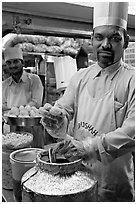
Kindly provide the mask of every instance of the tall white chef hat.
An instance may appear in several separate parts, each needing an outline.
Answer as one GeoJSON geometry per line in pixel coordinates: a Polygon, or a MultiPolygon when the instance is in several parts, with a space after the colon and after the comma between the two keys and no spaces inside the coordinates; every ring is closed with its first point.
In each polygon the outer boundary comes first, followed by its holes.
{"type": "Polygon", "coordinates": [[[96,2],[94,6],[94,19],[93,28],[100,26],[107,25],[113,25],[121,27],[125,29],[126,29],[127,25],[128,11],[128,2],[96,2]]]}
{"type": "Polygon", "coordinates": [[[23,60],[23,54],[21,49],[17,47],[10,47],[6,49],[5,49],[4,53],[5,61],[11,60],[12,59],[19,59],[23,60]]]}

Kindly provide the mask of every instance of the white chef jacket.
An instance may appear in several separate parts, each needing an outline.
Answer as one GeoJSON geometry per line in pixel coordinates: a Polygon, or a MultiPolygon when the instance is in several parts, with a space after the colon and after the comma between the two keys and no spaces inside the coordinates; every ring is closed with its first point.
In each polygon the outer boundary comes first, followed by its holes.
{"type": "MultiPolygon", "coordinates": [[[[63,97],[55,104],[66,111],[67,117],[70,121],[73,117],[74,124],[73,131],[71,134],[75,139],[82,140],[86,138],[92,138],[92,144],[100,156],[101,161],[97,161],[92,164],[91,171],[96,177],[99,183],[99,201],[131,201],[133,196],[133,164],[131,151],[134,151],[135,123],[135,83],[134,68],[127,65],[121,61],[120,61],[104,69],[102,69],[97,63],[85,69],[82,69],[73,76],[69,85],[63,97]]],[[[90,140],[87,139],[88,148],[90,149],[90,140]]]]}
{"type": "MultiPolygon", "coordinates": [[[[13,106],[18,107],[22,105],[28,105],[37,107],[37,108],[41,106],[42,104],[43,91],[43,87],[40,78],[35,74],[31,74],[24,71],[18,83],[16,83],[12,77],[10,77],[4,81],[3,80],[2,87],[2,101],[3,105],[9,108],[12,108],[13,106]]],[[[42,147],[43,145],[43,138],[44,134],[43,127],[41,126],[36,126],[32,127],[26,127],[25,126],[24,131],[31,132],[33,135],[34,136],[33,147],[42,147]]],[[[13,127],[13,125],[11,130],[10,129],[9,125],[5,124],[4,126],[4,130],[3,130],[5,134],[11,131],[12,131],[16,131],[16,128],[18,127],[13,127]]]]}
{"type": "Polygon", "coordinates": [[[16,83],[12,77],[10,77],[2,83],[2,101],[3,105],[8,107],[9,108],[13,107],[14,106],[18,107],[21,105],[26,105],[30,104],[32,106],[40,107],[42,104],[43,91],[43,87],[40,79],[37,75],[28,73],[24,71],[18,83],[16,83]]]}

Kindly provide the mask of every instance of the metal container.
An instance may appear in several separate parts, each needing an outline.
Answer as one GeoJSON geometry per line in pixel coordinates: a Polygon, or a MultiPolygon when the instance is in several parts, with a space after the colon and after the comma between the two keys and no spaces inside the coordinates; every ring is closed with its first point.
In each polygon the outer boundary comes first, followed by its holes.
{"type": "Polygon", "coordinates": [[[80,168],[82,160],[81,159],[71,162],[69,162],[69,161],[64,158],[66,157],[60,156],[62,155],[57,156],[56,161],[57,159],[57,163],[50,163],[49,161],[48,152],[46,151],[43,152],[37,155],[37,163],[40,169],[45,171],[45,170],[55,175],[59,174],[62,175],[67,175],[71,174],[75,172],[80,168]]]}
{"type": "MultiPolygon", "coordinates": [[[[10,162],[10,154],[14,151],[18,149],[29,147],[30,147],[33,140],[33,135],[29,133],[27,133],[30,136],[28,141],[26,137],[26,139],[25,143],[20,144],[20,141],[19,143],[18,138],[14,138],[16,139],[14,140],[17,146],[13,146],[13,137],[11,143],[8,143],[6,140],[5,142],[6,138],[6,135],[3,134],[2,141],[2,186],[5,190],[6,189],[12,190],[13,188],[12,172],[10,162]]],[[[9,133],[7,135],[11,134],[13,133],[9,133]]],[[[21,133],[20,131],[19,133],[21,133]]],[[[24,133],[23,131],[22,133],[24,133]]]]}
{"type": "Polygon", "coordinates": [[[25,117],[27,118],[23,117],[22,118],[20,117],[9,117],[9,116],[5,119],[7,120],[7,124],[13,126],[29,127],[36,126],[40,125],[41,117],[33,117],[35,118],[29,117],[25,117]]]}
{"type": "Polygon", "coordinates": [[[23,149],[17,150],[11,153],[10,156],[10,160],[12,172],[13,184],[13,193],[15,201],[20,202],[22,201],[22,196],[21,179],[22,177],[25,172],[36,165],[36,161],[37,153],[43,151],[43,149],[37,148],[25,148],[23,149]]]}
{"type": "Polygon", "coordinates": [[[90,174],[82,164],[82,160],[77,160],[73,162],[66,161],[65,158],[57,158],[56,163],[50,163],[48,157],[45,152],[38,154],[37,161],[37,165],[25,173],[22,178],[23,198],[22,202],[93,202],[97,201],[97,182],[95,178],[90,174]]]}

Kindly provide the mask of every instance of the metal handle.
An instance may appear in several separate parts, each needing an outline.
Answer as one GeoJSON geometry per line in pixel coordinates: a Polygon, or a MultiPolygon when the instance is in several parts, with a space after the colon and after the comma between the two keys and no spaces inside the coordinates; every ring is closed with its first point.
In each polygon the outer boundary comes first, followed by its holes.
{"type": "Polygon", "coordinates": [[[55,163],[56,161],[55,153],[54,155],[53,152],[53,148],[49,148],[49,157],[50,163],[55,163]]]}

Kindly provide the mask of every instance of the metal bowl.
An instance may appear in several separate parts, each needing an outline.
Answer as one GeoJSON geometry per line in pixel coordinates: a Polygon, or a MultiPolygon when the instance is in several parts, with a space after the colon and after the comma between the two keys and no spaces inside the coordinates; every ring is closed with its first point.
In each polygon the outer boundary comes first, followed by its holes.
{"type": "Polygon", "coordinates": [[[29,127],[33,126],[37,126],[41,124],[40,121],[41,121],[41,117],[37,117],[33,118],[32,117],[28,117],[24,118],[26,117],[21,118],[17,117],[9,117],[8,115],[7,120],[7,124],[13,126],[29,127]]]}
{"type": "Polygon", "coordinates": [[[61,175],[68,175],[72,174],[80,169],[82,161],[82,159],[79,159],[72,162],[68,161],[66,161],[66,160],[63,156],[59,158],[60,157],[56,158],[56,161],[60,160],[59,164],[58,162],[54,163],[50,163],[49,159],[48,158],[48,151],[42,151],[44,152],[40,152],[37,156],[37,164],[40,169],[43,170],[47,171],[54,175],[60,174],[61,175]]]}

